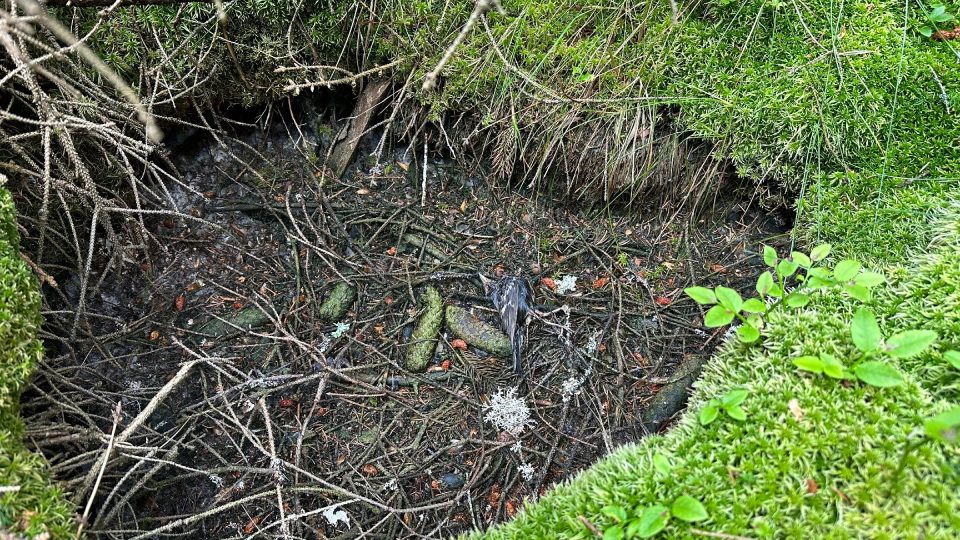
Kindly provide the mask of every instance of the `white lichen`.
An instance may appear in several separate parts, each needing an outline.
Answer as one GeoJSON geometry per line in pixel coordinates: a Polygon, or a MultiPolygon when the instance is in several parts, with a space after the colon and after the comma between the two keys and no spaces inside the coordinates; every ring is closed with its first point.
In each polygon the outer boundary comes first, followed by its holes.
{"type": "Polygon", "coordinates": [[[338,339],[344,335],[349,331],[350,327],[350,323],[341,322],[336,323],[334,331],[330,334],[333,339],[338,339]]]}
{"type": "Polygon", "coordinates": [[[525,462],[518,466],[518,470],[521,475],[525,481],[529,482],[533,480],[535,473],[535,468],[530,464],[525,462]]]}
{"type": "Polygon", "coordinates": [[[567,294],[576,290],[577,277],[572,275],[566,275],[557,283],[555,291],[558,294],[562,295],[567,294]]]}
{"type": "Polygon", "coordinates": [[[500,389],[491,397],[489,405],[484,408],[484,420],[492,424],[501,430],[507,432],[516,437],[520,435],[525,428],[534,424],[529,408],[522,398],[517,397],[517,388],[511,388],[507,390],[500,389]]]}
{"type": "Polygon", "coordinates": [[[350,519],[349,515],[346,511],[338,509],[336,505],[325,508],[322,514],[328,523],[330,525],[335,527],[340,523],[344,523],[348,528],[350,525],[350,519]]]}

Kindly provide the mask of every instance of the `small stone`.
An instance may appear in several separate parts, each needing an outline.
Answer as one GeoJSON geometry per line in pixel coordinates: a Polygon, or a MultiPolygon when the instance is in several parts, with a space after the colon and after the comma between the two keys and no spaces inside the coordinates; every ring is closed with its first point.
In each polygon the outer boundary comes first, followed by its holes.
{"type": "Polygon", "coordinates": [[[446,473],[440,477],[440,482],[443,488],[448,490],[457,489],[461,488],[465,482],[463,476],[459,474],[455,473],[446,473]]]}

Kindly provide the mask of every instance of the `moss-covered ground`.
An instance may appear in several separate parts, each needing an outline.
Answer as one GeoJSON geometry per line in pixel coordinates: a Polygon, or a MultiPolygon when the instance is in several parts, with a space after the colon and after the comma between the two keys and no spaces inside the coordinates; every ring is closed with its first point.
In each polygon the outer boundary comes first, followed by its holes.
{"type": "Polygon", "coordinates": [[[40,322],[40,298],[36,280],[19,255],[19,242],[12,199],[8,191],[0,186],[0,536],[6,531],[20,532],[32,536],[47,532],[57,537],[67,537],[71,528],[72,505],[65,502],[59,489],[50,485],[42,458],[27,451],[22,442],[23,426],[19,416],[19,396],[41,356],[42,350],[36,335],[40,322]]]}

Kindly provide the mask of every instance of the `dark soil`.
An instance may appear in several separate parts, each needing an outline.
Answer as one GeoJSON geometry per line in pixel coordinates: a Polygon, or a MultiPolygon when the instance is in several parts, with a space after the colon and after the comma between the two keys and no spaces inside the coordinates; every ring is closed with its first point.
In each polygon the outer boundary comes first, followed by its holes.
{"type": "Polygon", "coordinates": [[[105,452],[114,423],[111,411],[121,404],[116,434],[124,432],[153,399],[156,408],[112,451],[87,528],[97,538],[227,538],[268,537],[327,538],[448,536],[506,520],[551,485],[583,469],[618,446],[668,426],[691,376],[727,332],[702,328],[702,312],[681,290],[692,284],[725,284],[746,291],[760,270],[757,245],[788,243],[786,220],[750,204],[752,194],[733,179],[711,207],[674,214],[651,201],[649,210],[572,207],[550,197],[490,186],[481,170],[467,171],[451,160],[435,155],[428,159],[425,205],[421,207],[422,153],[389,144],[376,159],[379,134],[369,135],[343,181],[327,178],[313,156],[329,130],[308,115],[297,125],[276,116],[216,140],[206,136],[187,137],[171,152],[185,184],[167,186],[179,214],[155,217],[151,223],[158,245],[150,259],[126,261],[122,271],[110,273],[88,304],[75,340],[67,340],[79,291],[77,276],[59,276],[59,293],[47,295],[48,359],[24,404],[31,442],[49,458],[56,476],[85,504],[92,465],[105,452]],[[527,328],[523,377],[513,374],[510,360],[453,348],[446,330],[427,374],[411,374],[401,367],[424,285],[436,286],[446,302],[460,304],[491,324],[498,321],[475,276],[517,275],[529,280],[538,314],[527,328]],[[512,387],[532,411],[532,423],[516,438],[483,419],[490,397],[512,387]],[[346,279],[359,295],[339,327],[319,316],[320,305],[337,283],[346,279]],[[576,276],[576,291],[561,295],[548,285],[576,276]],[[157,394],[188,361],[196,361],[167,394],[157,394]]]}

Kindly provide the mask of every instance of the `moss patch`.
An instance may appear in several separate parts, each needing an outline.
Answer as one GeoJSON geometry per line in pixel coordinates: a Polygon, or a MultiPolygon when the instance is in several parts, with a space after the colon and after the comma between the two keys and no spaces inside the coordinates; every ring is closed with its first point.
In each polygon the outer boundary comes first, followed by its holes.
{"type": "Polygon", "coordinates": [[[0,532],[7,530],[34,536],[48,531],[55,538],[68,537],[72,528],[73,506],[65,501],[59,488],[50,484],[42,458],[26,450],[22,443],[23,426],[19,416],[19,396],[42,354],[42,348],[36,337],[40,322],[40,298],[36,280],[19,256],[17,231],[15,226],[13,204],[9,192],[0,187],[0,487],[5,488],[0,494],[0,532]]]}

